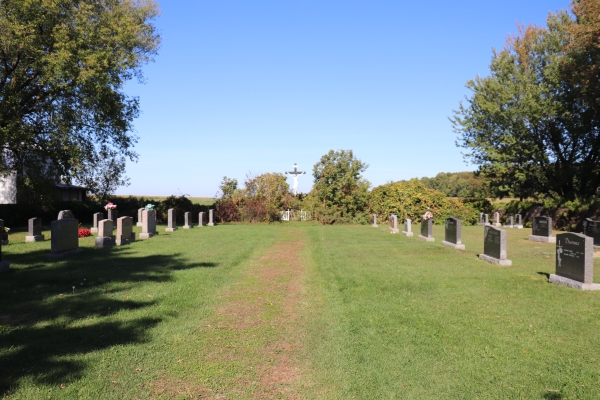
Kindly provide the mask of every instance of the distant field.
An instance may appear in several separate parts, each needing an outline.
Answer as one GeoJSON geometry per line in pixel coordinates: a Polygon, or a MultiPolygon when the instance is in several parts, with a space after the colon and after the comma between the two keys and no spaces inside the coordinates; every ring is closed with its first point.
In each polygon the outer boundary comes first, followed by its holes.
{"type": "MultiPolygon", "coordinates": [[[[191,197],[185,196],[187,197],[195,204],[205,205],[209,205],[214,204],[215,200],[214,198],[210,197],[191,197]]],[[[163,200],[170,196],[164,196],[142,195],[132,195],[130,196],[137,197],[143,197],[152,200],[163,200]]],[[[117,197],[128,197],[131,195],[120,195],[117,197]]]]}

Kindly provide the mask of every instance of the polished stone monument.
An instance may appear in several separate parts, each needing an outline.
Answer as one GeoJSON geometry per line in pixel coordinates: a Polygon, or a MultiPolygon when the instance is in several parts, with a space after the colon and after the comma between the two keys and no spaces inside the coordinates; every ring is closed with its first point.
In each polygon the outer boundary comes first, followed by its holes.
{"type": "Polygon", "coordinates": [[[600,284],[593,282],[594,267],[593,254],[593,238],[582,234],[574,233],[562,233],[556,235],[556,273],[550,275],[549,282],[582,290],[600,290],[600,284]]]}
{"type": "Polygon", "coordinates": [[[484,226],[484,253],[477,256],[486,261],[504,266],[512,266],[512,261],[507,259],[506,231],[490,225],[484,226]]]}
{"type": "Polygon", "coordinates": [[[150,210],[144,209],[142,219],[142,231],[139,236],[139,239],[142,240],[148,239],[156,234],[156,210],[150,210]]]}
{"type": "Polygon", "coordinates": [[[419,239],[424,240],[429,242],[433,242],[436,240],[435,239],[432,235],[432,228],[433,222],[432,218],[427,218],[429,219],[422,219],[421,226],[421,232],[419,236],[418,235],[419,239]]]}
{"type": "Polygon", "coordinates": [[[596,249],[600,247],[600,221],[595,221],[587,217],[583,222],[583,234],[592,238],[593,238],[593,245],[596,249]]]}
{"type": "Polygon", "coordinates": [[[31,242],[44,241],[44,236],[42,233],[42,222],[40,218],[32,218],[28,220],[28,234],[25,238],[25,242],[31,242]]]}
{"type": "Polygon", "coordinates": [[[465,246],[462,242],[462,220],[455,218],[447,218],[445,222],[445,239],[446,240],[442,241],[442,245],[453,248],[459,250],[465,250],[465,246]]]}
{"type": "Polygon", "coordinates": [[[408,237],[412,237],[413,236],[412,227],[412,223],[411,219],[406,218],[405,220],[404,218],[404,229],[402,233],[406,236],[408,237]]]}
{"type": "Polygon", "coordinates": [[[552,218],[543,216],[538,216],[533,218],[532,223],[532,234],[527,238],[531,241],[547,243],[555,243],[557,238],[552,236],[552,218]]]}
{"type": "Polygon", "coordinates": [[[95,239],[95,248],[107,248],[115,246],[115,237],[113,234],[113,224],[112,220],[108,219],[103,219],[97,222],[97,229],[98,235],[95,239]]]}
{"type": "Polygon", "coordinates": [[[166,229],[164,230],[167,232],[173,232],[177,230],[178,229],[176,225],[176,209],[172,208],[168,210],[168,224],[166,229]]]}

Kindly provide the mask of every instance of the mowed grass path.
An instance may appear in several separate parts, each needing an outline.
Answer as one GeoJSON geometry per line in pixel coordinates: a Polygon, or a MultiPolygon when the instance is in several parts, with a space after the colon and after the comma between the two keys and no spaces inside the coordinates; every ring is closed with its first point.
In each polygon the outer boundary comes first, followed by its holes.
{"type": "MultiPolygon", "coordinates": [[[[513,267],[498,267],[475,258],[483,249],[482,227],[464,227],[465,253],[440,246],[444,227],[434,226],[435,244],[387,233],[387,227],[339,226],[294,223],[256,226],[236,225],[178,231],[110,250],[94,250],[92,237],[79,240],[86,252],[57,262],[45,261],[50,242],[24,244],[20,234],[11,234],[11,244],[3,249],[14,272],[0,278],[0,384],[5,398],[78,398],[349,399],[455,399],[600,399],[600,293],[582,292],[549,284],[546,274],[554,272],[554,245],[527,242],[528,229],[508,231],[509,258],[513,260],[513,267]]],[[[596,259],[596,281],[600,281],[599,263],[596,259]]]]}

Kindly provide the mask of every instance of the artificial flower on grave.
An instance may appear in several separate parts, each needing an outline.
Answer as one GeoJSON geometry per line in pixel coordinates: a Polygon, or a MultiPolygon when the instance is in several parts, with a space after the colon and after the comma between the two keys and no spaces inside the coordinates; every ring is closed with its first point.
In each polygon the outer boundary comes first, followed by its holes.
{"type": "Polygon", "coordinates": [[[5,233],[8,233],[10,230],[11,229],[7,227],[3,227],[5,233]]]}
{"type": "Polygon", "coordinates": [[[108,211],[109,210],[116,209],[117,206],[111,202],[109,202],[105,205],[104,209],[108,211]]]}
{"type": "Polygon", "coordinates": [[[155,205],[149,203],[149,205],[148,203],[145,207],[146,210],[150,210],[151,211],[155,209],[155,205]]]}
{"type": "Polygon", "coordinates": [[[90,236],[92,236],[90,229],[86,228],[79,228],[78,231],[78,237],[80,238],[90,236]]]}
{"type": "Polygon", "coordinates": [[[432,213],[428,211],[423,215],[423,219],[429,219],[433,217],[432,213]]]}

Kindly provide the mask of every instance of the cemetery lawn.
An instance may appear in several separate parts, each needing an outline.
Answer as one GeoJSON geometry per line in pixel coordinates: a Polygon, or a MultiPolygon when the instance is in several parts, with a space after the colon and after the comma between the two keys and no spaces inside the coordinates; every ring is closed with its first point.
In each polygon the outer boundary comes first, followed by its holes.
{"type": "MultiPolygon", "coordinates": [[[[508,229],[508,255],[513,267],[499,267],[476,258],[483,251],[482,227],[463,227],[464,252],[441,246],[443,226],[434,226],[434,244],[388,232],[388,226],[323,226],[307,223],[266,225],[224,225],[165,233],[160,225],[158,237],[111,249],[93,250],[93,238],[79,239],[85,252],[59,261],[46,261],[50,241],[23,244],[25,233],[10,234],[11,245],[3,247],[3,258],[11,262],[11,274],[0,276],[0,388],[5,398],[24,399],[66,398],[139,399],[205,398],[216,399],[443,399],[600,399],[600,292],[584,292],[549,284],[547,274],[554,272],[554,245],[526,241],[531,229],[508,229]]],[[[595,282],[600,282],[600,259],[595,259],[595,282]]]]}

